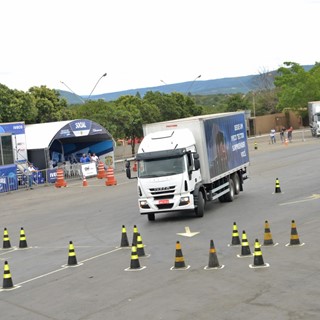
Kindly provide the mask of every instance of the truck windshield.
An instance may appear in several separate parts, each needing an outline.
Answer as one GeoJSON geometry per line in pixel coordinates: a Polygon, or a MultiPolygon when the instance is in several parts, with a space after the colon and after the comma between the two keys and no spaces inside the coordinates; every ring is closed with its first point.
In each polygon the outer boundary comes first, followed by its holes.
{"type": "Polygon", "coordinates": [[[139,178],[144,178],[159,177],[173,175],[180,174],[185,171],[184,157],[177,157],[175,158],[156,159],[144,160],[140,160],[139,165],[138,174],[139,178]]]}

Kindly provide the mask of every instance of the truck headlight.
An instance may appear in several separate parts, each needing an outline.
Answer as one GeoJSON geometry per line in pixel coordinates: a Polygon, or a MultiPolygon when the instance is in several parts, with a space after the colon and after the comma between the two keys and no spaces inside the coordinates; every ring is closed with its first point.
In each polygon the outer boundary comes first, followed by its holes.
{"type": "Polygon", "coordinates": [[[186,197],[181,197],[180,200],[179,206],[188,205],[190,203],[190,199],[189,196],[184,196],[186,197]]]}
{"type": "Polygon", "coordinates": [[[148,201],[143,200],[139,202],[141,208],[145,209],[149,209],[150,208],[147,202],[148,201]]]}

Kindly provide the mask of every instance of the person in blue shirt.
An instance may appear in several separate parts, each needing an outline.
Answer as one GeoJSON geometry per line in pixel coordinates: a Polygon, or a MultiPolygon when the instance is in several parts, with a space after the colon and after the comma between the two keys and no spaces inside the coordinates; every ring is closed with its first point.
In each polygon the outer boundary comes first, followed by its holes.
{"type": "Polygon", "coordinates": [[[85,154],[84,153],[80,159],[80,163],[89,163],[90,161],[90,157],[85,154]]]}

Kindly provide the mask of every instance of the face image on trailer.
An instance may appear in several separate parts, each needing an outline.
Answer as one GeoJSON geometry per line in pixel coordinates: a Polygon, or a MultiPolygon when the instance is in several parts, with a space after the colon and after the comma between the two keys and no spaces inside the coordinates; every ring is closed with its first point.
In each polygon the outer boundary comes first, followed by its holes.
{"type": "Polygon", "coordinates": [[[246,129],[243,115],[239,114],[221,118],[217,118],[205,120],[204,125],[206,140],[207,153],[211,178],[212,178],[225,172],[249,162],[248,148],[247,144],[246,129]]]}

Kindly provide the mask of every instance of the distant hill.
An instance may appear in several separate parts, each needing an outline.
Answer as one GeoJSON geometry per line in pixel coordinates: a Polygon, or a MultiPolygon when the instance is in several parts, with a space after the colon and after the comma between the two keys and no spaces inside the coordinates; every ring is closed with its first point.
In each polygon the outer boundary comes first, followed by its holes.
{"type": "MultiPolygon", "coordinates": [[[[143,97],[147,91],[161,92],[169,94],[173,92],[178,92],[183,94],[200,95],[246,93],[255,90],[257,87],[257,82],[260,75],[248,75],[246,76],[225,78],[210,80],[201,80],[191,81],[173,84],[168,84],[159,86],[126,90],[122,91],[91,96],[90,100],[95,100],[102,99],[106,101],[113,101],[124,95],[135,95],[138,93],[143,97]]],[[[82,104],[88,96],[79,96],[68,91],[58,90],[61,96],[65,98],[68,102],[68,104],[82,104]]],[[[312,65],[304,66],[306,72],[314,66],[312,65]]],[[[272,71],[271,74],[276,75],[276,71],[272,71]]]]}

